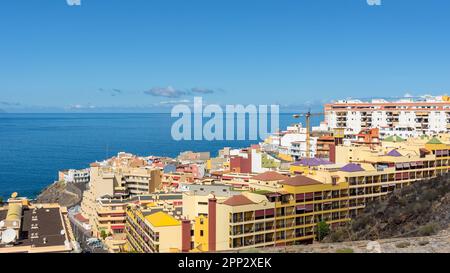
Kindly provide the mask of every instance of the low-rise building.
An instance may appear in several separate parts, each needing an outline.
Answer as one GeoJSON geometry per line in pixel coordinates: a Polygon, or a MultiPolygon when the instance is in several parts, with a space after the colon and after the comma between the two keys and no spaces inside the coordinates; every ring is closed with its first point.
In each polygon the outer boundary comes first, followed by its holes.
{"type": "Polygon", "coordinates": [[[69,170],[64,170],[59,172],[58,175],[59,180],[57,181],[63,181],[67,183],[88,183],[90,179],[90,169],[86,169],[78,170],[71,169],[69,170]]]}
{"type": "Polygon", "coordinates": [[[31,204],[27,198],[18,198],[16,193],[8,200],[6,205],[0,208],[0,253],[59,253],[72,252],[76,244],[67,214],[67,209],[56,204],[31,204]]]}

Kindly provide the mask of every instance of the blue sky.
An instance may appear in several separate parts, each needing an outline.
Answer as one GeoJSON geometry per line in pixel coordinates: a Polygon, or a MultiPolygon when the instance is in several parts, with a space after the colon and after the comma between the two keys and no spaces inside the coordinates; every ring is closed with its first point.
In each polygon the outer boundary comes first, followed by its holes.
{"type": "Polygon", "coordinates": [[[332,99],[352,97],[391,96],[450,93],[450,0],[382,0],[382,6],[369,6],[365,0],[176,0],[81,0],[82,6],[68,6],[65,0],[4,0],[0,7],[0,109],[7,111],[131,111],[138,109],[161,109],[179,101],[191,101],[194,95],[202,95],[206,103],[277,104],[294,106],[311,103],[315,105],[332,99]]]}

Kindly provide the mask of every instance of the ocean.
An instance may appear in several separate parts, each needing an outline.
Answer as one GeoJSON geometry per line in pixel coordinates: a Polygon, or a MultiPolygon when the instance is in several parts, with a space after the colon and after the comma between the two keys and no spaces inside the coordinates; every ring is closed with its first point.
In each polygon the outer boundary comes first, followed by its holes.
{"type": "MultiPolygon", "coordinates": [[[[144,156],[153,155],[175,157],[182,151],[209,151],[212,155],[216,155],[218,150],[224,147],[231,147],[235,148],[246,147],[259,141],[209,141],[205,140],[191,141],[174,141],[171,136],[171,127],[176,118],[171,118],[170,114],[78,114],[12,114],[0,113],[0,197],[8,198],[12,192],[18,192],[20,196],[34,198],[44,188],[57,179],[58,170],[87,168],[91,162],[103,160],[122,151],[144,156]]],[[[305,121],[293,119],[292,114],[280,114],[280,128],[284,129],[292,123],[305,121]]],[[[312,125],[318,125],[320,120],[316,118],[312,120],[312,125]]]]}

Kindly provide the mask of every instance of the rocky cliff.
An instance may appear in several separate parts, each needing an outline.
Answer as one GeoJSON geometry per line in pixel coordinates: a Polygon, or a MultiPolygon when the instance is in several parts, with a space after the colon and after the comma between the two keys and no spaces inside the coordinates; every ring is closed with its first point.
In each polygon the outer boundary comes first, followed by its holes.
{"type": "Polygon", "coordinates": [[[36,203],[57,203],[61,205],[61,206],[70,207],[77,205],[81,202],[82,197],[82,193],[85,188],[85,184],[77,184],[67,183],[60,181],[52,184],[42,191],[36,199],[36,203]]]}

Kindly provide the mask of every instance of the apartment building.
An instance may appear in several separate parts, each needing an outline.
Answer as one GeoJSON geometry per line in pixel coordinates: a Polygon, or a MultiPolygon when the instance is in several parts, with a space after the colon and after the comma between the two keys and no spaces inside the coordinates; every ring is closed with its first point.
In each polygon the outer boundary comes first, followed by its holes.
{"type": "Polygon", "coordinates": [[[232,186],[223,184],[201,185],[203,184],[192,184],[186,185],[186,184],[182,186],[183,192],[183,215],[188,219],[193,220],[200,216],[206,216],[208,213],[208,200],[213,197],[220,200],[229,198],[229,197],[240,194],[239,192],[234,190],[232,186]]]}
{"type": "Polygon", "coordinates": [[[307,137],[307,129],[300,124],[296,124],[287,127],[287,130],[278,132],[272,135],[265,139],[263,143],[260,143],[262,150],[271,152],[275,152],[288,155],[297,160],[298,158],[306,157],[309,153],[309,157],[314,157],[316,153],[316,144],[318,138],[314,136],[310,137],[309,142],[309,150],[308,152],[307,137]]]}
{"type": "Polygon", "coordinates": [[[140,195],[124,199],[122,198],[114,198],[106,197],[100,198],[95,202],[93,211],[90,211],[90,215],[89,222],[91,225],[92,234],[94,237],[103,238],[110,251],[115,252],[120,252],[126,242],[125,223],[126,225],[126,209],[129,204],[135,204],[147,208],[155,210],[162,210],[173,211],[182,206],[182,195],[179,193],[152,193],[154,194],[140,195]]]}
{"type": "Polygon", "coordinates": [[[81,205],[81,212],[84,218],[89,219],[89,224],[95,228],[94,221],[96,215],[96,209],[99,199],[126,199],[131,197],[153,193],[161,186],[161,170],[158,168],[151,168],[139,165],[134,165],[136,159],[129,161],[123,162],[124,158],[120,158],[122,164],[118,164],[117,159],[113,159],[112,162],[92,163],[90,170],[90,181],[86,189],[83,193],[83,197],[81,205]]]}
{"type": "MultiPolygon", "coordinates": [[[[396,189],[401,188],[415,182],[433,178],[439,175],[447,173],[450,168],[450,145],[446,144],[436,137],[431,138],[418,138],[396,143],[387,142],[377,149],[367,147],[349,146],[337,146],[337,164],[319,166],[317,170],[310,171],[310,176],[321,181],[330,181],[335,178],[340,182],[346,181],[349,185],[350,207],[350,217],[355,217],[365,206],[370,201],[379,199],[396,189]]],[[[449,139],[441,136],[441,139],[449,139]]]]}
{"type": "MultiPolygon", "coordinates": [[[[418,181],[426,180],[447,172],[450,168],[450,146],[440,141],[436,138],[431,138],[421,150],[413,151],[396,149],[385,153],[381,151],[363,156],[359,163],[348,163],[326,164],[315,166],[312,170],[305,171],[305,175],[298,175],[274,182],[280,186],[271,188],[267,188],[263,191],[247,192],[219,201],[213,198],[209,199],[209,208],[207,218],[209,225],[208,233],[216,236],[208,241],[209,251],[214,251],[295,244],[308,243],[315,239],[316,233],[315,228],[320,221],[325,221],[332,226],[348,221],[359,214],[363,210],[367,203],[384,197],[394,190],[418,181]]],[[[357,150],[363,147],[352,147],[357,150]]],[[[337,154],[347,152],[343,150],[337,154]]]]}
{"type": "Polygon", "coordinates": [[[56,204],[31,204],[28,199],[17,197],[17,194],[13,194],[8,200],[5,206],[0,207],[0,253],[63,253],[72,252],[76,246],[73,234],[67,214],[67,209],[56,204]]]}
{"type": "Polygon", "coordinates": [[[89,182],[90,178],[90,169],[86,169],[78,170],[71,169],[69,170],[64,170],[59,172],[58,175],[58,181],[63,181],[67,183],[85,183],[89,182]]]}
{"type": "Polygon", "coordinates": [[[344,182],[339,184],[327,184],[302,176],[289,177],[280,182],[281,189],[277,191],[265,191],[245,192],[225,198],[208,197],[207,212],[194,219],[194,245],[196,250],[207,251],[217,251],[240,250],[247,248],[279,246],[307,243],[312,242],[315,238],[317,222],[326,221],[333,225],[348,221],[348,184],[344,182]]]}
{"type": "Polygon", "coordinates": [[[183,229],[184,227],[188,233],[187,239],[189,243],[187,249],[191,249],[191,227],[189,223],[185,227],[180,219],[181,210],[171,211],[167,211],[152,209],[149,210],[144,207],[132,204],[126,207],[126,234],[127,242],[124,251],[130,252],[149,253],[157,253],[161,252],[165,253],[170,252],[179,252],[182,248],[182,236],[184,236],[183,229]]]}
{"type": "Polygon", "coordinates": [[[450,98],[446,96],[433,97],[429,96],[421,99],[412,99],[407,98],[395,101],[389,101],[381,99],[374,99],[370,101],[350,100],[342,100],[324,105],[325,119],[330,129],[337,128],[344,128],[346,134],[353,135],[365,129],[376,128],[380,128],[380,136],[383,138],[392,135],[399,135],[405,138],[410,137],[416,137],[422,134],[426,134],[430,135],[447,132],[450,128],[450,98]]]}

